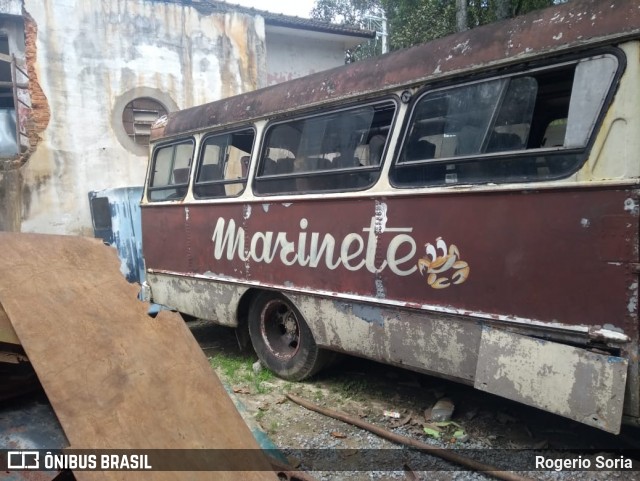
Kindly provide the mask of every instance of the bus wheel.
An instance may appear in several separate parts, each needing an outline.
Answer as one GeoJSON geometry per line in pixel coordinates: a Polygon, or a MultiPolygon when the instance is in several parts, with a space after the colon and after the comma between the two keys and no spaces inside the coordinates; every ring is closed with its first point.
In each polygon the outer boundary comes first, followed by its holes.
{"type": "Polygon", "coordinates": [[[311,332],[303,317],[295,306],[282,295],[269,292],[263,292],[257,296],[250,308],[248,321],[250,337],[255,350],[262,363],[278,376],[284,379],[294,381],[302,380],[311,376],[317,372],[329,361],[330,353],[318,348],[311,332]]]}

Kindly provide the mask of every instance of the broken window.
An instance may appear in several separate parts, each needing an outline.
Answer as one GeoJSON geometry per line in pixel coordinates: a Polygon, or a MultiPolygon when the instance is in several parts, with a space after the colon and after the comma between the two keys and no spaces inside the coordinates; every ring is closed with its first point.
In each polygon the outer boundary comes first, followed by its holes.
{"type": "Polygon", "coordinates": [[[204,139],[198,164],[198,169],[194,186],[194,196],[198,198],[231,197],[240,195],[245,189],[251,154],[255,137],[254,129],[245,129],[236,132],[213,135],[209,136],[204,139]]]}
{"type": "Polygon", "coordinates": [[[390,173],[392,183],[401,187],[474,183],[534,181],[571,175],[584,161],[586,149],[618,69],[618,59],[612,53],[496,78],[426,92],[416,101],[399,156],[390,173]]]}
{"type": "Polygon", "coordinates": [[[191,162],[193,156],[194,144],[192,140],[158,147],[154,150],[152,158],[152,166],[149,180],[148,193],[148,199],[151,201],[158,201],[182,199],[186,194],[188,188],[189,182],[191,162]]]}
{"type": "Polygon", "coordinates": [[[0,157],[7,158],[14,157],[26,151],[29,147],[28,134],[26,127],[31,108],[31,104],[28,86],[28,77],[25,61],[10,54],[9,37],[0,35],[0,157]]]}
{"type": "Polygon", "coordinates": [[[392,100],[379,103],[335,111],[325,114],[274,124],[267,129],[263,153],[254,186],[255,191],[260,194],[277,194],[328,191],[359,190],[371,186],[378,178],[384,151],[397,105],[392,100]]]}

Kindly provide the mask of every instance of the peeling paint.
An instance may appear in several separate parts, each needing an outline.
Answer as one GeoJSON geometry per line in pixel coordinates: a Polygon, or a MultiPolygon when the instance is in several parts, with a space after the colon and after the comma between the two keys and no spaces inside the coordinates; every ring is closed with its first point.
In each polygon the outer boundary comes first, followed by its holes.
{"type": "Polygon", "coordinates": [[[628,311],[631,316],[636,316],[638,311],[638,282],[633,282],[629,288],[630,292],[629,298],[629,302],[627,306],[628,311]]]}
{"type": "Polygon", "coordinates": [[[627,369],[627,359],[617,358],[617,362],[612,362],[612,357],[589,352],[585,350],[540,340],[535,340],[522,336],[494,329],[483,329],[475,385],[479,389],[549,411],[610,432],[618,433],[622,416],[627,369]]]}
{"type": "Polygon", "coordinates": [[[381,308],[380,307],[361,304],[349,304],[339,301],[335,301],[333,304],[337,311],[343,314],[351,314],[364,321],[375,325],[379,327],[384,327],[384,321],[381,308]]]}
{"type": "Polygon", "coordinates": [[[387,298],[386,297],[386,292],[384,286],[384,284],[382,280],[378,278],[375,279],[375,284],[376,298],[381,299],[387,298]]]}
{"type": "Polygon", "coordinates": [[[638,204],[636,200],[632,198],[629,198],[625,200],[624,205],[624,210],[634,215],[638,215],[640,211],[638,204]]]}
{"type": "Polygon", "coordinates": [[[243,218],[244,220],[248,220],[251,216],[251,209],[252,211],[251,205],[247,205],[249,204],[243,206],[243,218]]]}
{"type": "Polygon", "coordinates": [[[375,205],[374,218],[375,216],[374,225],[374,230],[376,234],[383,234],[385,230],[388,219],[387,216],[387,212],[388,208],[386,203],[376,200],[375,205]]]}

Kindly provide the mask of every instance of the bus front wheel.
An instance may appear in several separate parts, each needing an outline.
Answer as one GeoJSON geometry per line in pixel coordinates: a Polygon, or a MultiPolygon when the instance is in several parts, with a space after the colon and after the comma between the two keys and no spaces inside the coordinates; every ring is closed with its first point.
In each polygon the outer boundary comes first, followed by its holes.
{"type": "Polygon", "coordinates": [[[331,353],[319,349],[315,342],[311,331],[300,312],[287,298],[280,294],[268,292],[262,292],[255,299],[250,308],[248,321],[250,337],[254,348],[261,362],[278,376],[286,380],[297,381],[310,377],[327,364],[331,353]]]}

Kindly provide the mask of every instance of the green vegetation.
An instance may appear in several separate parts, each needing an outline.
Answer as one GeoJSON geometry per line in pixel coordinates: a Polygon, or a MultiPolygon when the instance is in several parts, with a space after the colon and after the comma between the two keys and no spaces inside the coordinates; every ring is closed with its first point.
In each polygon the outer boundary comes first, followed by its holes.
{"type": "Polygon", "coordinates": [[[267,369],[263,368],[257,373],[254,372],[252,366],[255,360],[251,357],[234,354],[220,353],[209,359],[210,364],[223,379],[221,379],[233,388],[238,388],[247,387],[254,393],[264,394],[271,391],[271,387],[267,385],[270,381],[273,381],[275,377],[273,373],[267,369]]]}
{"type": "Polygon", "coordinates": [[[522,15],[531,11],[566,2],[568,0],[316,0],[310,17],[318,20],[359,27],[377,32],[377,37],[347,52],[346,63],[377,55],[382,52],[383,38],[386,34],[389,49],[394,50],[407,47],[447,35],[504,19],[522,15]]]}

